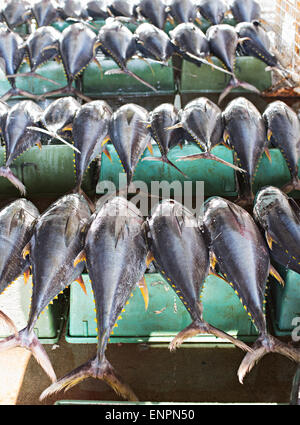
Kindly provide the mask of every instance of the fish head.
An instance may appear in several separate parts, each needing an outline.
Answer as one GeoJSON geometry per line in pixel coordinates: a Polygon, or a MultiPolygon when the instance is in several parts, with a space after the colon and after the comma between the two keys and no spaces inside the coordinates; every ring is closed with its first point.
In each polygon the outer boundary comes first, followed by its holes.
{"type": "Polygon", "coordinates": [[[168,15],[166,5],[163,0],[141,0],[138,6],[139,12],[141,15],[158,28],[163,29],[165,25],[168,15]]]}
{"type": "Polygon", "coordinates": [[[173,53],[173,46],[169,37],[164,31],[156,27],[152,24],[148,23],[144,23],[139,25],[135,32],[137,39],[137,45],[141,52],[146,56],[158,61],[161,61],[165,63],[169,60],[173,53]]]}
{"type": "Polygon", "coordinates": [[[180,51],[190,53],[196,56],[207,56],[209,52],[209,44],[207,39],[204,33],[199,27],[194,24],[189,22],[180,24],[173,29],[169,34],[172,42],[180,51]]]}

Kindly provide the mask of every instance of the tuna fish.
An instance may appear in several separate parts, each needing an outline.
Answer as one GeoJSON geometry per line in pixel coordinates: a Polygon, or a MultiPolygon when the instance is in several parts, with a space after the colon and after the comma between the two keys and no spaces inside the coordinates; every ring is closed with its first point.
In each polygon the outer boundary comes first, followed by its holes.
{"type": "Polygon", "coordinates": [[[137,164],[148,145],[151,152],[151,135],[147,126],[149,121],[148,111],[144,108],[138,105],[132,103],[128,103],[117,109],[112,115],[110,123],[109,135],[112,143],[119,157],[125,173],[127,177],[127,186],[131,183],[137,164]]]}
{"type": "Polygon", "coordinates": [[[278,263],[300,274],[300,209],[295,200],[289,197],[279,189],[271,186],[263,187],[257,194],[253,212],[254,218],[257,222],[263,231],[270,250],[271,257],[278,263]]]}
{"type": "Polygon", "coordinates": [[[250,22],[254,20],[258,20],[259,19],[261,14],[261,10],[260,6],[258,2],[254,0],[232,0],[229,5],[230,11],[232,12],[234,19],[238,22],[250,22]]]}
{"type": "Polygon", "coordinates": [[[84,268],[84,264],[73,265],[75,258],[82,249],[86,229],[89,223],[90,213],[88,206],[84,199],[76,194],[63,196],[48,208],[36,221],[33,234],[30,240],[23,250],[24,260],[29,254],[29,260],[32,270],[33,289],[29,316],[27,326],[16,335],[5,338],[0,343],[0,351],[19,346],[30,350],[53,383],[57,379],[48,355],[34,332],[35,324],[43,310],[69,285],[77,279],[84,286],[81,276],[84,268]]]}
{"type": "Polygon", "coordinates": [[[93,358],[69,373],[46,389],[41,395],[42,399],[65,388],[67,390],[86,378],[91,377],[103,380],[114,389],[116,393],[129,400],[136,401],[137,397],[128,385],[123,382],[107,359],[105,353],[109,339],[117,320],[124,309],[130,295],[137,286],[138,282],[142,280],[146,269],[146,261],[147,249],[143,229],[143,218],[135,206],[123,198],[115,197],[103,205],[95,216],[86,236],[84,249],[77,257],[75,264],[85,260],[91,282],[95,300],[98,340],[97,353],[93,358]]]}
{"type": "MultiPolygon", "coordinates": [[[[35,206],[29,201],[23,198],[21,198],[10,203],[0,210],[0,247],[1,251],[0,260],[0,294],[4,292],[17,278],[23,274],[26,283],[30,274],[30,264],[27,258],[23,258],[22,253],[23,249],[32,237],[34,226],[39,216],[39,212],[35,206]]],[[[16,327],[8,317],[2,312],[0,312],[0,317],[3,317],[16,334],[16,327]]]]}
{"type": "Polygon", "coordinates": [[[300,191],[300,182],[298,176],[299,145],[300,143],[300,123],[296,113],[287,105],[281,101],[274,101],[268,105],[263,114],[263,116],[267,130],[267,136],[274,147],[280,149],[281,152],[285,159],[291,175],[291,181],[285,184],[282,188],[284,192],[288,193],[295,189],[300,191]]]}
{"type": "Polygon", "coordinates": [[[202,16],[213,25],[215,25],[220,24],[223,20],[228,9],[226,3],[222,0],[197,0],[197,5],[202,16]]]}
{"type": "Polygon", "coordinates": [[[191,317],[192,323],[177,335],[170,344],[170,350],[173,350],[180,346],[184,340],[200,333],[205,334],[214,334],[215,336],[229,340],[240,348],[246,350],[250,350],[247,345],[224,332],[207,323],[203,318],[203,306],[200,300],[200,295],[203,288],[204,282],[209,273],[209,253],[206,245],[201,233],[196,219],[189,210],[179,203],[173,200],[163,200],[155,209],[153,213],[146,223],[145,230],[147,235],[148,247],[149,253],[147,257],[147,264],[154,260],[155,267],[169,283],[173,289],[178,295],[191,317]]]}
{"type": "Polygon", "coordinates": [[[130,59],[136,54],[137,46],[136,38],[132,32],[124,25],[116,19],[108,18],[104,26],[100,30],[98,34],[98,42],[100,47],[104,54],[110,56],[115,61],[119,68],[106,71],[104,75],[125,74],[129,75],[148,87],[155,91],[157,90],[152,85],[145,81],[128,69],[127,64],[130,59]]]}
{"type": "Polygon", "coordinates": [[[168,16],[167,8],[164,0],[141,0],[137,7],[137,12],[149,22],[155,26],[160,29],[164,29],[168,16]]]}
{"type": "Polygon", "coordinates": [[[234,162],[247,172],[242,174],[238,172],[236,174],[238,197],[237,203],[243,206],[246,206],[253,203],[254,198],[253,189],[253,184],[260,161],[264,152],[270,157],[267,145],[266,131],[263,118],[260,113],[254,105],[244,97],[240,97],[231,101],[227,106],[223,112],[224,128],[224,141],[229,142],[229,146],[234,150],[234,162]]]}
{"type": "Polygon", "coordinates": [[[235,291],[249,316],[259,332],[258,338],[252,346],[253,351],[246,354],[238,370],[238,377],[241,384],[245,376],[262,357],[270,352],[276,352],[298,362],[300,361],[300,350],[278,340],[268,333],[264,308],[266,287],[268,275],[271,274],[284,285],[282,278],[270,263],[268,247],[259,229],[250,214],[238,205],[219,197],[213,197],[206,202],[204,206],[203,231],[205,239],[210,247],[212,268],[218,267],[218,271],[235,291]]]}
{"type": "Polygon", "coordinates": [[[40,146],[40,135],[36,132],[28,128],[38,124],[42,113],[42,110],[38,104],[30,100],[23,100],[12,106],[7,114],[5,128],[2,134],[5,146],[5,164],[0,169],[0,176],[7,178],[10,182],[18,188],[22,195],[27,191],[24,185],[12,172],[10,168],[14,160],[27,150],[36,144],[40,146]]]}
{"type": "MultiPolygon", "coordinates": [[[[222,63],[225,69],[234,74],[235,69],[236,53],[239,43],[243,43],[244,39],[239,39],[234,27],[227,24],[220,24],[218,25],[214,25],[208,28],[206,34],[207,40],[208,38],[211,53],[215,55],[222,63]]],[[[221,103],[225,97],[232,89],[240,86],[248,90],[258,93],[260,93],[258,89],[252,85],[246,82],[239,81],[233,74],[228,84],[219,97],[218,103],[221,103]]]]}

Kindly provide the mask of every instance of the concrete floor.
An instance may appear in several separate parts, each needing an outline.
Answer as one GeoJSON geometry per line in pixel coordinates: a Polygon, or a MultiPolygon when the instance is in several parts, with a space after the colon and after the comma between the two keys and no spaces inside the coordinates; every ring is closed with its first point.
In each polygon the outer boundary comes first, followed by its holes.
{"type": "MultiPolygon", "coordinates": [[[[141,401],[180,402],[188,402],[253,403],[289,403],[292,382],[296,369],[296,364],[277,354],[269,354],[260,361],[249,374],[242,385],[238,381],[236,372],[245,353],[229,344],[223,344],[217,347],[185,344],[174,353],[170,353],[166,345],[130,344],[109,344],[107,351],[107,357],[120,375],[130,385],[141,401]]],[[[52,405],[59,400],[97,400],[118,401],[122,400],[103,382],[89,378],[66,392],[61,392],[40,402],[39,397],[42,391],[50,384],[50,380],[30,353],[21,347],[0,353],[0,405],[52,405]]],[[[96,344],[71,344],[66,342],[63,333],[57,345],[44,345],[52,363],[58,379],[96,354],[96,344]]]]}

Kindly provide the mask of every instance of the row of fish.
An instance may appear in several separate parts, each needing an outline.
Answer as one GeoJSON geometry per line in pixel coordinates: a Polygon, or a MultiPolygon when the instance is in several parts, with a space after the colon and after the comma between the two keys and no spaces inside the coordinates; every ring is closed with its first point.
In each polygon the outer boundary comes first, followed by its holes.
{"type": "Polygon", "coordinates": [[[109,338],[119,317],[124,310],[129,297],[138,286],[141,290],[147,307],[148,293],[144,275],[151,262],[180,298],[193,322],[179,333],[170,344],[170,351],[178,348],[186,339],[198,334],[211,334],[229,341],[247,352],[238,370],[238,376],[240,383],[257,361],[269,352],[276,352],[300,363],[300,350],[291,343],[285,344],[268,333],[265,314],[265,297],[268,274],[272,275],[283,285],[283,280],[271,263],[272,258],[287,267],[299,270],[300,210],[296,203],[280,190],[271,186],[262,189],[258,195],[254,210],[257,225],[251,215],[241,207],[220,197],[212,197],[205,202],[203,217],[196,218],[186,207],[176,201],[168,199],[158,203],[150,217],[144,218],[134,204],[121,197],[113,197],[105,202],[100,201],[92,215],[84,198],[77,194],[66,195],[59,199],[40,215],[34,205],[25,199],[14,201],[0,211],[1,266],[0,283],[0,292],[4,291],[10,283],[25,271],[27,279],[31,269],[33,285],[31,304],[27,326],[19,332],[11,319],[2,311],[0,317],[6,321],[14,333],[0,342],[0,351],[19,346],[30,350],[53,382],[41,395],[42,399],[64,388],[68,389],[87,377],[102,379],[124,398],[131,400],[138,400],[133,391],[116,373],[105,354],[109,338]],[[34,326],[40,314],[56,296],[76,279],[85,290],[81,274],[86,269],[89,275],[95,300],[98,341],[96,356],[58,380],[50,360],[34,332],[34,326]],[[252,347],[206,322],[200,295],[208,273],[218,276],[227,282],[238,295],[249,317],[257,328],[259,335],[252,347]]]}
{"type": "Polygon", "coordinates": [[[202,16],[214,25],[222,22],[225,16],[231,13],[237,22],[248,21],[255,19],[259,19],[261,15],[261,9],[258,1],[252,0],[233,0],[228,4],[222,0],[170,0],[167,5],[164,0],[56,0],[37,0],[33,2],[22,0],[6,0],[0,12],[1,20],[6,23],[9,28],[13,29],[34,19],[38,27],[52,24],[60,20],[72,19],[75,20],[84,20],[105,19],[109,17],[116,17],[131,18],[137,20],[145,19],[159,28],[163,29],[167,20],[174,21],[178,23],[199,21],[202,16]]]}
{"type": "Polygon", "coordinates": [[[271,161],[269,149],[271,146],[280,149],[286,162],[291,175],[291,180],[285,184],[282,190],[288,193],[294,189],[299,190],[298,166],[300,135],[300,122],[294,110],[281,101],[271,102],[261,114],[252,102],[243,97],[238,97],[231,101],[223,111],[214,103],[206,97],[199,97],[186,104],[181,110],[177,111],[173,104],[167,103],[160,104],[150,112],[137,104],[131,103],[125,104],[113,111],[106,101],[100,100],[91,101],[82,105],[72,97],[62,97],[54,101],[43,110],[38,104],[30,100],[23,100],[10,107],[5,104],[0,104],[0,130],[5,148],[5,164],[0,169],[0,175],[7,178],[24,194],[26,190],[23,184],[10,170],[14,160],[31,147],[37,144],[42,149],[41,138],[45,132],[52,139],[58,139],[72,148],[74,152],[74,167],[76,183],[74,191],[82,193],[81,186],[85,172],[93,161],[98,160],[99,170],[102,151],[111,159],[107,143],[112,143],[119,157],[127,178],[127,186],[131,183],[138,163],[147,148],[152,156],[145,156],[141,161],[161,161],[173,167],[186,178],[190,178],[168,159],[168,152],[179,144],[183,149],[183,155],[176,161],[190,161],[200,159],[212,159],[235,169],[238,197],[237,203],[243,206],[254,203],[253,184],[258,167],[265,152],[271,161]],[[233,151],[233,164],[225,161],[211,152],[214,147],[221,143],[233,151]],[[184,156],[184,146],[186,142],[195,144],[202,150],[197,154],[184,156]],[[158,146],[162,157],[153,157],[153,146],[154,141],[158,146]]]}
{"type": "MultiPolygon", "coordinates": [[[[246,82],[239,81],[235,75],[236,54],[257,57],[285,77],[287,73],[280,64],[276,56],[270,52],[270,41],[267,33],[258,21],[239,23],[236,27],[226,24],[212,25],[204,35],[200,28],[192,23],[183,23],[176,26],[169,34],[150,23],[144,23],[138,26],[133,34],[125,25],[113,18],[108,18],[98,33],[82,23],[75,23],[67,27],[61,32],[50,26],[44,26],[37,29],[24,40],[19,34],[7,29],[1,29],[0,34],[0,52],[3,59],[2,68],[6,77],[10,83],[11,89],[0,98],[3,102],[11,96],[18,95],[39,99],[64,93],[72,93],[86,101],[91,100],[72,85],[91,62],[95,62],[99,68],[102,77],[103,73],[98,54],[99,49],[105,55],[112,58],[117,64],[118,68],[107,70],[104,75],[127,74],[134,78],[154,91],[158,91],[150,83],[144,80],[128,68],[128,63],[133,57],[138,57],[146,61],[151,69],[151,65],[146,59],[153,59],[165,66],[170,66],[169,62],[170,58],[176,55],[199,66],[204,63],[231,76],[229,82],[219,98],[220,103],[233,88],[240,86],[253,92],[260,93],[256,87],[246,82]],[[35,72],[45,62],[56,59],[61,60],[67,80],[66,87],[48,91],[42,95],[37,96],[16,87],[16,76],[26,76],[47,79],[35,72]],[[20,66],[26,57],[30,66],[30,73],[18,73],[20,66]],[[215,65],[211,59],[212,55],[217,57],[222,63],[221,67],[215,65]]],[[[54,85],[59,83],[50,80],[54,85]]]]}

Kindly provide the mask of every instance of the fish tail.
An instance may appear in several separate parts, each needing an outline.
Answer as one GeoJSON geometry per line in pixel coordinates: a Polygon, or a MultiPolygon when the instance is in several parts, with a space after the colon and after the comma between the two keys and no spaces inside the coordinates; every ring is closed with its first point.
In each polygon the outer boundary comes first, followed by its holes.
{"type": "Polygon", "coordinates": [[[216,161],[233,169],[240,172],[244,173],[247,172],[243,169],[235,165],[220,158],[208,151],[206,152],[201,152],[198,154],[186,155],[188,156],[178,158],[176,161],[191,161],[201,159],[207,159],[216,161]]]}
{"type": "Polygon", "coordinates": [[[34,331],[29,332],[27,328],[25,328],[16,335],[8,337],[1,341],[0,342],[0,352],[11,348],[20,347],[28,349],[34,356],[37,361],[49,377],[53,383],[56,381],[56,376],[49,358],[47,353],[35,334],[34,331]]]}
{"type": "Polygon", "coordinates": [[[232,76],[228,84],[223,91],[219,97],[218,102],[218,104],[220,104],[226,96],[230,93],[232,89],[239,87],[241,87],[247,90],[260,94],[260,91],[254,86],[249,83],[242,81],[238,80],[235,76],[232,76]]]}
{"type": "Polygon", "coordinates": [[[115,372],[112,366],[104,356],[103,356],[101,361],[98,355],[72,371],[45,389],[40,396],[40,401],[51,395],[64,389],[66,391],[85,379],[91,377],[105,381],[117,394],[130,401],[138,401],[136,396],[128,385],[122,381],[120,377],[115,372]]]}
{"type": "Polygon", "coordinates": [[[81,188],[80,181],[75,187],[72,192],[75,193],[79,194],[83,196],[87,202],[91,211],[94,212],[95,210],[95,205],[85,192],[84,192],[82,188],[81,188]]]}
{"type": "Polygon", "coordinates": [[[0,176],[7,178],[20,192],[22,195],[26,195],[26,189],[24,185],[12,172],[9,166],[3,166],[1,167],[0,168],[0,176]]]}
{"type": "Polygon", "coordinates": [[[194,322],[178,333],[169,345],[170,351],[173,351],[181,345],[186,339],[190,338],[199,334],[212,334],[220,338],[229,340],[232,343],[243,350],[250,352],[252,352],[252,350],[248,345],[241,341],[235,338],[223,331],[217,328],[202,320],[195,320],[194,322]]]}
{"type": "Polygon", "coordinates": [[[177,166],[166,157],[155,157],[150,156],[143,158],[142,161],[160,161],[166,163],[171,166],[179,172],[186,178],[189,178],[185,173],[180,170],[177,166]]]}
{"type": "Polygon", "coordinates": [[[292,180],[287,183],[283,186],[282,185],[281,191],[283,191],[285,193],[289,193],[294,190],[300,190],[300,180],[298,176],[294,176],[292,180]]]}
{"type": "Polygon", "coordinates": [[[10,317],[6,315],[3,311],[0,310],[0,319],[2,319],[8,325],[11,330],[15,335],[16,336],[18,336],[18,331],[14,323],[10,317]]]}
{"type": "Polygon", "coordinates": [[[293,347],[288,344],[284,343],[276,338],[272,336],[267,334],[259,337],[255,342],[252,347],[253,351],[252,353],[247,353],[242,361],[238,370],[238,378],[241,384],[242,383],[246,374],[250,372],[255,365],[263,356],[271,352],[280,354],[296,362],[300,363],[300,349],[293,347]]]}

